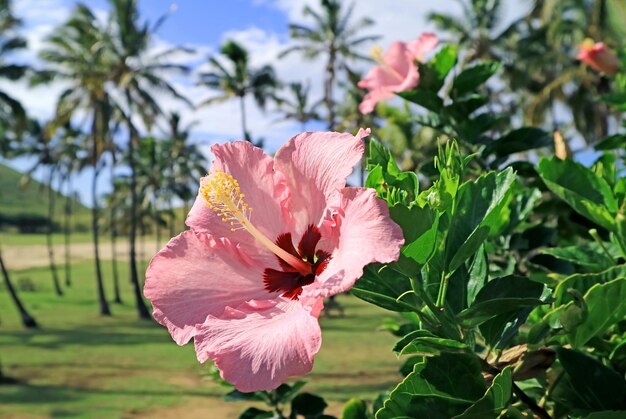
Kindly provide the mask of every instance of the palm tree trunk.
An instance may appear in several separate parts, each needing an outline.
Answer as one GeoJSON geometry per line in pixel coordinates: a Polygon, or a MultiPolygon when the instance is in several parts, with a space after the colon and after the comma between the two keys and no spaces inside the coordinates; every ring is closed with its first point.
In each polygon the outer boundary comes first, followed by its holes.
{"type": "Polygon", "coordinates": [[[154,211],[154,215],[153,222],[155,227],[156,245],[156,251],[157,253],[160,249],[161,237],[161,233],[159,215],[155,206],[154,211]]]}
{"type": "MultiPolygon", "coordinates": [[[[116,245],[117,229],[115,205],[115,202],[109,202],[110,222],[109,229],[110,227],[111,251],[111,256],[114,291],[114,303],[118,304],[122,304],[119,282],[119,275],[117,263],[117,256],[116,245]]],[[[111,183],[113,183],[115,178],[115,169],[116,163],[115,154],[112,152],[112,162],[110,170],[111,183]]]]}
{"type": "Polygon", "coordinates": [[[99,249],[98,209],[97,181],[99,173],[98,160],[99,133],[103,131],[101,129],[103,121],[100,120],[101,115],[98,109],[98,105],[95,106],[92,124],[92,162],[94,173],[93,173],[91,189],[92,193],[92,236],[94,248],[95,268],[100,310],[101,316],[110,316],[111,312],[106,298],[101,268],[99,249]]]}
{"type": "Polygon", "coordinates": [[[169,234],[171,238],[175,236],[175,224],[177,220],[176,212],[175,211],[173,201],[173,197],[170,197],[168,204],[170,213],[171,215],[169,226],[169,234]]]}
{"type": "Polygon", "coordinates": [[[50,170],[49,177],[47,184],[48,191],[48,207],[46,237],[49,265],[52,276],[55,293],[59,296],[64,295],[60,285],[57,269],[54,258],[54,250],[52,237],[53,229],[53,223],[55,203],[55,192],[52,187],[55,170],[53,165],[50,170]]]}
{"type": "Polygon", "coordinates": [[[39,327],[36,321],[27,311],[19,298],[13,285],[10,279],[10,277],[3,260],[1,250],[0,248],[0,269],[2,273],[5,285],[20,315],[24,327],[29,328],[37,328],[39,327]]]}
{"type": "Polygon", "coordinates": [[[246,117],[245,104],[245,96],[240,96],[240,112],[243,135],[245,140],[247,141],[251,141],[251,140],[247,127],[246,117]]]}
{"type": "Polygon", "coordinates": [[[73,200],[71,181],[68,173],[65,177],[65,181],[67,185],[66,194],[66,199],[64,209],[64,229],[65,261],[65,284],[67,287],[71,286],[71,264],[70,241],[70,235],[72,203],[72,198],[73,200]]]}
{"type": "Polygon", "coordinates": [[[111,257],[113,278],[114,292],[114,303],[118,304],[122,304],[122,302],[119,284],[119,275],[117,263],[116,236],[117,238],[116,220],[115,207],[113,202],[110,208],[110,228],[111,250],[111,257]]]}
{"type": "Polygon", "coordinates": [[[327,74],[325,86],[325,96],[324,100],[327,108],[327,120],[328,130],[333,131],[335,124],[335,114],[333,96],[333,89],[335,81],[335,68],[336,52],[332,45],[329,54],[329,59],[326,68],[326,74],[327,74]]]}
{"type": "Polygon", "coordinates": [[[129,247],[130,267],[130,274],[134,292],[139,319],[151,319],[150,314],[144,302],[139,281],[137,269],[136,246],[137,220],[137,186],[135,158],[135,143],[137,136],[131,120],[130,111],[132,108],[132,101],[129,90],[126,90],[126,96],[129,114],[128,117],[129,139],[128,146],[129,164],[131,172],[130,187],[131,197],[129,247]]]}

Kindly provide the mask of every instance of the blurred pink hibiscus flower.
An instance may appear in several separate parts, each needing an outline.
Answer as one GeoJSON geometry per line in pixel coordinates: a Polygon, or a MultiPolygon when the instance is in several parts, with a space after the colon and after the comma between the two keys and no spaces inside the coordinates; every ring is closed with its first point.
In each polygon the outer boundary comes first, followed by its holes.
{"type": "Polygon", "coordinates": [[[586,63],[596,71],[610,75],[615,74],[619,68],[619,60],[616,54],[611,50],[602,42],[594,43],[593,39],[587,38],[579,45],[580,51],[576,58],[586,63]]]}
{"type": "Polygon", "coordinates": [[[349,290],[362,274],[364,266],[372,262],[390,262],[397,259],[404,240],[401,229],[391,220],[385,202],[377,198],[373,189],[346,186],[346,179],[363,156],[363,139],[370,132],[362,130],[356,135],[333,133],[302,133],[289,140],[272,158],[246,141],[213,146],[214,160],[210,174],[201,180],[200,193],[186,220],[190,229],[173,238],[153,259],[147,271],[144,294],[153,304],[155,319],[167,328],[175,341],[182,346],[193,337],[198,361],[212,359],[220,370],[222,377],[243,392],[274,389],[288,377],[308,373],[321,344],[321,333],[317,317],[323,307],[323,298],[349,290]]]}
{"type": "Polygon", "coordinates": [[[411,90],[419,84],[419,74],[416,61],[423,62],[426,54],[434,49],[438,43],[438,37],[432,33],[423,33],[417,40],[408,43],[397,41],[392,44],[383,57],[381,49],[373,49],[372,55],[379,65],[370,70],[366,77],[359,82],[358,87],[370,90],[359,106],[360,112],[364,114],[372,113],[377,102],[392,98],[396,93],[411,90]]]}

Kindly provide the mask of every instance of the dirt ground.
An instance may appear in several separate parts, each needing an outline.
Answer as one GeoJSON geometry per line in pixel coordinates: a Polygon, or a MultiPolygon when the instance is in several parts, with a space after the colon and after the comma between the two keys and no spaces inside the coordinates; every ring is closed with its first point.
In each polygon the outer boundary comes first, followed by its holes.
{"type": "MultiPolygon", "coordinates": [[[[5,246],[2,250],[4,259],[9,269],[14,270],[39,267],[45,267],[49,265],[48,250],[46,244],[34,244],[30,245],[19,245],[5,246]]],[[[92,243],[72,243],[70,246],[71,259],[73,263],[86,260],[92,260],[94,257],[94,248],[92,243]]],[[[138,244],[138,258],[148,260],[157,252],[157,244],[153,241],[148,241],[142,246],[138,244]]],[[[118,260],[127,260],[129,246],[127,240],[120,240],[116,245],[116,253],[118,260]]],[[[102,260],[111,260],[113,254],[110,243],[101,243],[99,247],[100,256],[102,260]]],[[[60,265],[64,262],[65,249],[63,244],[54,244],[53,249],[56,263],[60,265]]],[[[158,247],[161,248],[165,243],[158,247]]]]}

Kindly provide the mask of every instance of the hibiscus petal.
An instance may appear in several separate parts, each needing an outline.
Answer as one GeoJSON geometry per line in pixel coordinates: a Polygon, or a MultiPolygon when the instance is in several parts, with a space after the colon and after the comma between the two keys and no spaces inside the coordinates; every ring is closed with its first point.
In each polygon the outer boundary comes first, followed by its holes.
{"type": "Polygon", "coordinates": [[[362,138],[368,136],[370,131],[361,129],[356,136],[344,133],[323,132],[305,132],[294,137],[278,150],[275,157],[275,165],[284,174],[289,184],[290,198],[287,202],[287,207],[293,218],[296,239],[303,234],[309,224],[318,225],[323,216],[329,200],[336,196],[339,190],[345,186],[347,177],[351,174],[355,165],[361,160],[364,150],[362,138]]]}
{"type": "Polygon", "coordinates": [[[259,266],[241,258],[235,246],[227,242],[218,242],[205,235],[196,234],[192,231],[188,230],[173,238],[152,260],[146,274],[144,294],[153,304],[155,320],[168,328],[173,339],[180,345],[186,344],[195,333],[195,325],[204,322],[208,315],[219,316],[227,306],[236,306],[251,299],[265,299],[276,296],[264,289],[262,277],[264,266],[259,266]]]}
{"type": "Polygon", "coordinates": [[[426,54],[431,51],[435,49],[438,44],[439,40],[437,36],[433,33],[429,32],[425,32],[420,35],[420,37],[416,40],[407,44],[407,48],[415,59],[420,62],[424,62],[426,54]]]}
{"type": "MultiPolygon", "coordinates": [[[[407,44],[403,42],[397,41],[391,44],[383,58],[386,65],[392,68],[400,76],[404,79],[409,71],[413,60],[411,53],[407,48],[407,44]]],[[[396,79],[395,84],[399,84],[399,79],[396,79]]]]}
{"type": "Polygon", "coordinates": [[[340,206],[345,214],[339,225],[339,233],[333,235],[330,240],[323,238],[319,245],[332,254],[331,259],[322,274],[317,277],[318,281],[304,289],[304,296],[327,297],[349,290],[362,275],[364,266],[373,262],[387,263],[397,260],[400,254],[400,249],[404,242],[402,229],[389,218],[389,211],[385,202],[376,197],[376,193],[373,189],[359,188],[344,188],[341,192],[340,206]]]}
{"type": "Polygon", "coordinates": [[[301,302],[278,299],[273,307],[256,307],[254,303],[246,303],[235,309],[230,309],[220,318],[210,316],[205,323],[197,326],[198,331],[194,339],[198,360],[203,363],[209,358],[213,359],[223,378],[235,386],[239,391],[246,392],[275,389],[289,376],[307,374],[312,368],[314,355],[318,352],[321,345],[321,333],[316,314],[319,314],[320,305],[315,299],[310,306],[303,306],[301,302]]]}
{"type": "Polygon", "coordinates": [[[317,245],[321,238],[320,230],[313,224],[309,224],[298,245],[298,251],[300,255],[304,258],[306,258],[309,263],[313,263],[315,255],[315,250],[317,245]]]}
{"type": "MultiPolygon", "coordinates": [[[[238,181],[246,203],[253,208],[251,218],[255,226],[268,237],[275,238],[286,230],[281,203],[286,187],[282,178],[275,172],[273,159],[260,149],[247,142],[238,142],[215,145],[211,149],[215,156],[212,166],[213,170],[220,170],[230,174],[238,181]]],[[[255,241],[249,233],[242,229],[232,232],[230,224],[222,221],[221,217],[211,210],[207,205],[204,198],[199,194],[187,218],[186,223],[190,228],[197,232],[208,233],[215,237],[226,237],[235,242],[239,243],[248,250],[251,255],[260,254],[267,258],[269,252],[265,247],[255,241]]]]}

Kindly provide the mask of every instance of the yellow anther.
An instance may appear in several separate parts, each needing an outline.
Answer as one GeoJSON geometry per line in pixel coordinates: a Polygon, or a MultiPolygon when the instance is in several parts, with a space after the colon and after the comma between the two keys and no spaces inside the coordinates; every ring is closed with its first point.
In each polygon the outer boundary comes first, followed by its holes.
{"type": "Polygon", "coordinates": [[[200,189],[200,192],[206,202],[208,207],[212,210],[220,217],[223,222],[229,222],[231,233],[244,228],[249,233],[258,241],[283,260],[292,266],[305,276],[311,273],[311,265],[292,255],[277,245],[254,226],[250,220],[250,213],[252,210],[244,200],[245,194],[240,193],[240,188],[238,182],[230,175],[220,170],[216,170],[201,180],[204,182],[200,189]]]}
{"type": "Polygon", "coordinates": [[[381,46],[377,45],[373,47],[372,47],[370,51],[370,57],[376,62],[380,64],[384,63],[383,55],[383,51],[381,46]]]}

